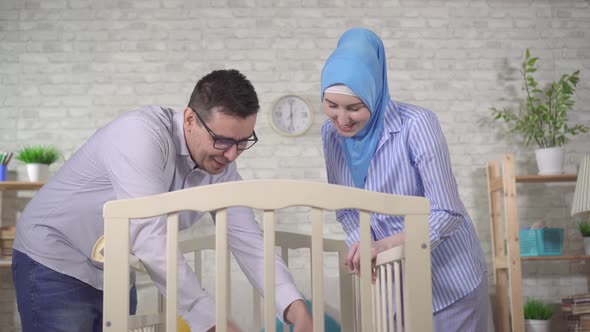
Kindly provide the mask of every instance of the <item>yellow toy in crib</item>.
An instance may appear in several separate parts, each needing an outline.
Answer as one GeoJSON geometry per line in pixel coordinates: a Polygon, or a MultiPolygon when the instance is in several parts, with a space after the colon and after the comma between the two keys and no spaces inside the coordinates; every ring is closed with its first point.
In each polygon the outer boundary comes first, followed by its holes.
{"type": "Polygon", "coordinates": [[[191,332],[191,330],[188,324],[179,316],[178,319],[178,327],[177,331],[180,332],[191,332]]]}

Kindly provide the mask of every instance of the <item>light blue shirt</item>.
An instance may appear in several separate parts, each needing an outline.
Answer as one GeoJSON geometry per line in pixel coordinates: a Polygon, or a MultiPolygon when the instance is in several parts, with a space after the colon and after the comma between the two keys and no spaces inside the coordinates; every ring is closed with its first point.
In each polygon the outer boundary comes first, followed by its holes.
{"type": "MultiPolygon", "coordinates": [[[[475,289],[486,275],[485,258],[472,222],[459,196],[456,182],[452,173],[448,148],[437,118],[433,112],[419,107],[390,100],[384,118],[384,124],[378,145],[368,171],[365,189],[375,191],[403,195],[427,197],[431,204],[431,213],[429,223],[431,245],[433,302],[434,312],[438,311],[460,299],[475,289]]],[[[329,183],[344,185],[354,187],[353,179],[347,165],[341,146],[341,137],[329,120],[322,126],[322,135],[329,183]]],[[[403,218],[372,214],[371,225],[374,240],[378,240],[403,231],[403,218]]],[[[359,221],[358,212],[354,210],[338,210],[336,214],[346,233],[348,246],[359,241],[359,221]]]]}
{"type": "MultiPolygon", "coordinates": [[[[234,162],[230,163],[222,173],[214,175],[198,169],[189,154],[183,132],[183,114],[156,106],[149,106],[123,115],[99,130],[80,148],[32,199],[17,222],[17,231],[14,248],[26,254],[34,260],[56,271],[76,278],[98,289],[103,289],[103,270],[91,260],[92,246],[104,232],[102,209],[107,201],[145,196],[214,183],[241,180],[234,162]]],[[[262,234],[251,209],[235,208],[228,210],[228,241],[230,248],[250,282],[263,294],[264,263],[262,234]]],[[[166,275],[166,217],[131,220],[130,229],[133,253],[142,260],[150,272],[150,276],[161,292],[165,295],[166,275]]],[[[181,255],[179,262],[178,286],[179,312],[194,331],[207,330],[215,324],[215,307],[212,297],[201,286],[190,266],[181,255]]],[[[276,305],[280,319],[290,302],[301,298],[283,261],[276,257],[276,305]]],[[[180,213],[180,229],[186,228],[197,222],[203,213],[184,211],[180,213]]]]}

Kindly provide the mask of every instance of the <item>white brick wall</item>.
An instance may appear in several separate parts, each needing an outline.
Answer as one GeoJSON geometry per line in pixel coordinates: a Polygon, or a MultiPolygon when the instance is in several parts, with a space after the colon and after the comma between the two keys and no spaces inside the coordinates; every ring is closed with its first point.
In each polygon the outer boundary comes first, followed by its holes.
{"type": "MultiPolygon", "coordinates": [[[[158,103],[179,109],[185,105],[197,79],[215,68],[237,68],[248,76],[258,91],[262,107],[256,128],[262,142],[241,157],[239,164],[244,178],[288,178],[325,180],[319,129],[325,118],[317,106],[314,126],[304,137],[280,138],[268,125],[268,112],[272,101],[286,92],[302,94],[318,106],[319,80],[323,63],[345,29],[354,26],[369,27],[382,36],[388,56],[391,95],[396,99],[431,108],[438,114],[448,140],[461,195],[475,223],[489,262],[490,244],[488,209],[484,164],[489,159],[498,159],[505,152],[515,152],[519,174],[536,172],[533,153],[509,140],[488,123],[490,106],[513,105],[523,97],[518,70],[526,47],[540,57],[538,79],[546,82],[577,69],[581,72],[573,120],[590,124],[590,10],[588,1],[578,0],[476,0],[434,1],[262,0],[195,1],[191,0],[107,1],[61,0],[0,0],[0,150],[14,150],[28,143],[51,143],[63,150],[66,158],[99,127],[120,114],[145,104],[158,103]]],[[[569,212],[574,187],[570,184],[555,186],[539,185],[519,186],[522,222],[544,218],[548,223],[568,226],[566,252],[581,253],[581,242],[569,212]]],[[[556,302],[561,295],[587,290],[586,270],[575,263],[525,263],[525,294],[556,302]]],[[[0,331],[16,331],[19,327],[8,268],[0,271],[0,331]]],[[[2,225],[13,224],[28,199],[27,193],[5,193],[2,202],[2,225]]],[[[582,155],[590,152],[587,135],[575,139],[567,147],[567,164],[571,172],[582,155]]],[[[15,161],[10,168],[12,178],[25,178],[23,166],[15,161]]],[[[310,226],[285,222],[282,229],[305,230],[310,226]]],[[[339,225],[328,225],[326,231],[341,238],[339,225]]]]}

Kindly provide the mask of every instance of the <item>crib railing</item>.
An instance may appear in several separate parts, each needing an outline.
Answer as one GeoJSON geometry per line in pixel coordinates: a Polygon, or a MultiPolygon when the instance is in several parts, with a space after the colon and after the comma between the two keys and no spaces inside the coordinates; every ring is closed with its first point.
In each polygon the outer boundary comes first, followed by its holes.
{"type": "MultiPolygon", "coordinates": [[[[338,277],[340,302],[339,306],[341,318],[340,323],[343,332],[350,332],[358,330],[355,312],[356,303],[354,293],[355,281],[352,275],[343,264],[339,264],[339,272],[338,277]]],[[[215,235],[184,240],[179,242],[180,253],[193,255],[192,260],[195,273],[200,281],[204,279],[202,258],[205,253],[215,250],[215,235]]],[[[129,317],[129,324],[130,332],[156,332],[163,331],[164,325],[164,298],[161,294],[157,296],[158,312],[136,314],[129,317]]],[[[306,249],[311,250],[311,236],[304,234],[276,231],[276,247],[280,250],[283,261],[289,267],[289,250],[306,249]]],[[[343,240],[329,239],[323,239],[323,245],[324,253],[337,253],[337,262],[342,262],[348,252],[348,248],[343,240]]],[[[261,331],[261,323],[260,296],[253,286],[253,301],[252,312],[254,319],[252,331],[261,331]]],[[[93,261],[104,264],[104,259],[102,253],[104,249],[104,237],[101,237],[96,243],[93,250],[93,261]]],[[[147,273],[146,269],[136,256],[130,255],[130,265],[136,272],[147,273]]],[[[228,302],[231,303],[231,294],[228,294],[228,302]]],[[[231,272],[228,276],[228,284],[231,278],[231,272]]],[[[288,331],[286,324],[283,331],[288,331]]],[[[250,329],[244,327],[245,331],[250,329]]]]}
{"type": "Polygon", "coordinates": [[[108,202],[104,209],[105,226],[104,271],[104,306],[103,327],[105,331],[129,331],[129,255],[120,254],[129,251],[129,219],[152,217],[167,214],[167,277],[165,309],[166,331],[177,331],[177,263],[178,239],[178,211],[187,210],[216,213],[215,240],[216,270],[216,331],[226,332],[229,307],[228,293],[229,273],[229,254],[227,246],[227,207],[244,206],[263,211],[264,251],[265,268],[264,275],[264,324],[266,331],[275,332],[275,266],[274,253],[276,241],[274,211],[294,205],[311,207],[312,234],[311,238],[313,315],[314,331],[324,331],[323,256],[323,210],[358,209],[360,217],[360,238],[361,274],[358,290],[360,301],[356,308],[360,315],[358,331],[393,330],[394,320],[400,332],[402,322],[406,331],[432,331],[432,316],[430,254],[428,231],[429,202],[424,198],[392,195],[315,182],[286,180],[254,180],[232,182],[199,187],[141,198],[108,202]],[[405,216],[404,228],[406,241],[404,246],[386,253],[398,252],[393,261],[383,253],[378,259],[378,287],[371,286],[370,231],[370,213],[405,216]],[[397,313],[398,319],[394,319],[393,297],[395,293],[397,313]],[[406,277],[399,282],[402,272],[406,277]],[[381,288],[385,293],[374,291],[381,288]],[[392,280],[392,273],[397,281],[392,280]]]}
{"type": "MultiPolygon", "coordinates": [[[[342,331],[347,332],[351,332],[355,330],[354,312],[355,305],[354,292],[354,284],[353,275],[349,273],[344,265],[339,264],[340,306],[342,331]]],[[[312,237],[308,235],[288,232],[276,231],[276,245],[280,250],[282,259],[288,267],[289,265],[289,250],[306,249],[311,249],[312,237]]],[[[179,243],[181,252],[186,253],[195,252],[194,260],[195,272],[201,281],[203,276],[202,272],[201,253],[206,250],[215,250],[215,235],[192,240],[186,240],[179,243]]],[[[337,253],[339,262],[343,261],[344,257],[348,252],[348,248],[343,240],[327,239],[323,239],[323,253],[337,253]]],[[[261,331],[262,326],[261,321],[262,314],[260,308],[261,307],[260,296],[257,291],[253,288],[253,299],[252,312],[254,319],[252,331],[261,331]]],[[[231,302],[231,294],[228,294],[228,302],[231,302]]],[[[245,327],[244,330],[250,330],[245,327]]]]}

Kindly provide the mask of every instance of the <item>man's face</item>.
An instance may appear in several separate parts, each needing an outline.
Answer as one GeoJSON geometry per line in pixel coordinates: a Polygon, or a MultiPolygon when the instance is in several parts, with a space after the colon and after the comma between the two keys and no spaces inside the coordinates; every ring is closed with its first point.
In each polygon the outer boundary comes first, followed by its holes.
{"type": "MultiPolygon", "coordinates": [[[[214,141],[208,131],[200,122],[193,110],[187,107],[184,111],[184,131],[187,147],[194,162],[202,169],[211,174],[217,174],[222,172],[228,164],[236,159],[243,151],[238,150],[236,144],[224,150],[219,150],[214,147],[214,141]]],[[[251,137],[253,133],[256,120],[256,113],[244,118],[225,114],[221,112],[221,107],[214,107],[211,111],[211,116],[205,123],[216,136],[234,139],[237,141],[251,137]]]]}

